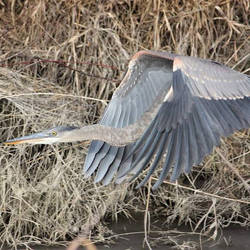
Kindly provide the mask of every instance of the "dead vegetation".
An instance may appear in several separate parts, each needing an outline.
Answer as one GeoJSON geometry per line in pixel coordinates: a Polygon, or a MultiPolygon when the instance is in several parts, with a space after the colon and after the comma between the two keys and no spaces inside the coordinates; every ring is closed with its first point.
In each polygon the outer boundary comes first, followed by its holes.
{"type": "MultiPolygon", "coordinates": [[[[0,29],[1,33],[0,46],[0,125],[1,141],[61,124],[80,125],[96,123],[113,92],[118,85],[129,58],[136,52],[143,49],[166,50],[181,54],[213,59],[246,73],[250,71],[249,56],[249,1],[184,0],[180,1],[121,1],[75,1],[27,1],[0,1],[0,29]]],[[[164,223],[186,223],[195,231],[215,239],[221,228],[236,224],[246,227],[250,225],[249,171],[250,163],[250,139],[249,130],[239,132],[222,142],[221,147],[211,155],[198,167],[194,167],[192,174],[179,180],[180,187],[168,182],[147,198],[147,187],[135,191],[134,185],[123,184],[104,187],[82,178],[82,168],[88,143],[35,146],[1,147],[0,162],[0,238],[2,243],[14,247],[35,244],[64,244],[79,234],[103,242],[111,233],[102,223],[110,214],[114,220],[121,212],[129,217],[132,211],[144,211],[147,206],[151,214],[164,218],[164,223]]],[[[178,249],[184,249],[188,242],[180,243],[177,239],[166,237],[165,242],[173,245],[178,249]]]]}

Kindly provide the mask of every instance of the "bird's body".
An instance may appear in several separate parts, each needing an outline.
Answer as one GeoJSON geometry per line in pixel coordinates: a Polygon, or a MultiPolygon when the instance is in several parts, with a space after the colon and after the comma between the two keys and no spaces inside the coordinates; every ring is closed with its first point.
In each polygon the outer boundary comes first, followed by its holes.
{"type": "Polygon", "coordinates": [[[129,64],[128,69],[119,87],[115,92],[99,124],[81,128],[61,129],[56,128],[30,136],[7,141],[8,144],[26,142],[34,143],[63,142],[89,139],[93,140],[85,161],[84,173],[87,177],[96,172],[96,181],[101,181],[105,184],[110,183],[115,176],[118,183],[129,173],[133,173],[136,178],[140,172],[146,168],[149,162],[153,159],[146,176],[141,184],[145,183],[157,167],[160,160],[164,158],[163,168],[159,178],[153,188],[158,187],[166,177],[172,166],[173,170],[170,180],[176,180],[182,172],[188,173],[193,165],[199,164],[204,157],[212,151],[213,147],[219,145],[221,136],[228,136],[236,130],[250,127],[250,77],[215,62],[198,58],[176,55],[165,52],[141,51],[134,55],[129,64]]]}

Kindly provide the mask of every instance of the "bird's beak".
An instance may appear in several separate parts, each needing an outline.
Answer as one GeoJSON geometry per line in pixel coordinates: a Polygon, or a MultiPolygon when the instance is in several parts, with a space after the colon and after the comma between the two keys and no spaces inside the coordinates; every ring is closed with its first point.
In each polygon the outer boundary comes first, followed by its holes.
{"type": "Polygon", "coordinates": [[[3,144],[8,145],[25,144],[23,143],[36,144],[48,144],[48,139],[49,137],[43,133],[39,132],[41,133],[36,133],[31,135],[20,137],[5,141],[3,144]]]}

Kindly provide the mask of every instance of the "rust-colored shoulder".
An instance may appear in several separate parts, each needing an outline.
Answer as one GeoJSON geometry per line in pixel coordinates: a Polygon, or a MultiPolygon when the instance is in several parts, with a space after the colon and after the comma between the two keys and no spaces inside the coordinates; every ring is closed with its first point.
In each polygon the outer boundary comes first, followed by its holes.
{"type": "Polygon", "coordinates": [[[131,60],[136,60],[143,55],[150,55],[151,54],[150,51],[149,51],[144,50],[140,51],[136,53],[132,56],[131,60]]]}
{"type": "Polygon", "coordinates": [[[174,71],[175,71],[182,68],[183,67],[183,63],[181,59],[177,57],[174,59],[173,70],[174,71]]]}

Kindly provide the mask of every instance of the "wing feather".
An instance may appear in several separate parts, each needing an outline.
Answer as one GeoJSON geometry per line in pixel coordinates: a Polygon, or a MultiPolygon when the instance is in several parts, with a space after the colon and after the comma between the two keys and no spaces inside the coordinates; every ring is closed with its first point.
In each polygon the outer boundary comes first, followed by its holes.
{"type": "Polygon", "coordinates": [[[175,155],[177,139],[177,131],[178,127],[177,126],[170,134],[171,137],[170,138],[169,144],[167,149],[167,153],[164,164],[163,163],[162,171],[158,179],[155,184],[154,184],[152,188],[155,189],[157,189],[162,183],[165,179],[168,173],[173,162],[174,155],[175,155]]]}
{"type": "Polygon", "coordinates": [[[185,75],[186,79],[185,83],[189,86],[191,91],[193,95],[201,98],[214,99],[238,99],[246,97],[250,97],[250,93],[249,84],[250,79],[248,75],[243,74],[233,70],[219,63],[208,60],[193,57],[183,56],[176,56],[178,63],[176,67],[177,68],[181,69],[182,73],[185,75]]]}
{"type": "Polygon", "coordinates": [[[134,156],[132,168],[136,167],[139,163],[142,163],[146,160],[144,159],[150,160],[152,153],[156,146],[161,135],[156,131],[158,130],[153,130],[152,132],[147,139],[145,143],[140,149],[140,150],[136,156],[135,158],[134,156]],[[147,156],[150,155],[150,158],[147,156]]]}
{"type": "Polygon", "coordinates": [[[194,129],[193,118],[191,114],[190,116],[187,120],[188,128],[188,136],[189,142],[188,146],[189,156],[189,164],[186,166],[185,171],[187,173],[189,173],[192,166],[195,165],[196,162],[198,162],[199,154],[199,150],[198,146],[196,142],[196,137],[194,129]]]}
{"type": "Polygon", "coordinates": [[[103,178],[102,183],[103,181],[103,185],[108,185],[112,180],[117,172],[121,162],[123,154],[124,154],[125,147],[122,147],[121,149],[120,147],[115,158],[114,162],[110,165],[109,164],[108,170],[106,174],[103,178]]]}
{"type": "Polygon", "coordinates": [[[173,172],[171,176],[171,181],[175,181],[179,176],[182,170],[181,158],[183,157],[182,153],[183,143],[184,130],[183,129],[183,123],[180,124],[179,123],[177,129],[176,134],[177,138],[176,139],[177,142],[175,147],[175,151],[173,155],[173,163],[172,168],[173,166],[173,172]]]}
{"type": "Polygon", "coordinates": [[[149,179],[150,177],[153,173],[157,167],[159,162],[161,159],[161,158],[165,152],[166,149],[168,145],[169,139],[170,137],[168,132],[164,131],[164,132],[161,139],[160,138],[160,143],[158,148],[157,149],[156,156],[147,173],[147,174],[143,180],[137,187],[138,188],[139,188],[145,184],[149,179]]]}
{"type": "Polygon", "coordinates": [[[176,162],[173,168],[174,168],[174,170],[172,176],[171,175],[172,180],[176,180],[179,176],[184,170],[188,164],[189,157],[188,152],[189,154],[188,147],[188,134],[186,120],[184,120],[184,121],[181,125],[179,134],[180,132],[181,139],[180,137],[181,142],[179,146],[179,149],[178,162],[176,162]]]}
{"type": "Polygon", "coordinates": [[[88,177],[90,177],[95,171],[99,166],[100,161],[107,155],[110,149],[110,145],[106,143],[103,143],[102,147],[100,149],[94,156],[94,157],[93,161],[92,161],[90,166],[86,172],[85,171],[85,176],[88,177]]]}
{"type": "Polygon", "coordinates": [[[117,156],[117,154],[119,149],[120,148],[112,146],[114,147],[109,147],[109,148],[106,155],[102,159],[99,163],[98,165],[102,165],[104,167],[99,167],[97,170],[97,172],[95,178],[95,183],[101,181],[104,177],[108,171],[110,166],[113,162],[117,156]]]}
{"type": "Polygon", "coordinates": [[[88,153],[85,159],[85,163],[83,171],[85,176],[88,177],[92,174],[89,175],[87,174],[92,165],[92,163],[96,155],[102,147],[104,144],[104,142],[100,141],[94,141],[96,140],[92,141],[88,151],[88,153]]]}

